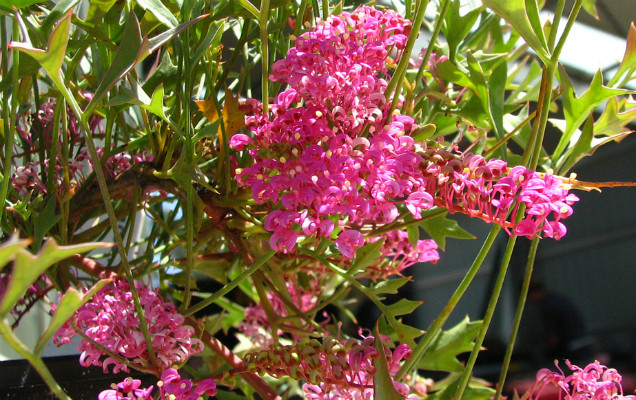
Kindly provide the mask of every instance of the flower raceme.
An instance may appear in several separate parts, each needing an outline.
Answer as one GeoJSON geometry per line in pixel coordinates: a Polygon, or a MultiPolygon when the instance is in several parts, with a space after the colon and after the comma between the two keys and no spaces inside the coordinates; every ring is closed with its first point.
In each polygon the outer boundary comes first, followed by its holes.
{"type": "Polygon", "coordinates": [[[58,332],[55,339],[56,344],[67,344],[76,333],[73,325],[91,340],[84,339],[79,343],[80,357],[80,364],[85,367],[93,365],[103,367],[104,372],[108,372],[109,366],[113,364],[113,372],[128,371],[127,363],[141,369],[163,371],[175,364],[186,361],[190,355],[203,351],[203,344],[199,339],[192,337],[195,329],[184,324],[184,317],[177,312],[174,304],[164,301],[156,290],[152,290],[137,281],[135,286],[144,311],[152,346],[158,365],[152,366],[144,335],[141,330],[140,321],[134,305],[133,296],[127,281],[119,279],[103,288],[88,302],[78,310],[72,320],[67,322],[58,332]],[[113,357],[104,350],[117,356],[113,357]]]}
{"type": "Polygon", "coordinates": [[[559,390],[559,399],[568,400],[590,399],[599,400],[636,400],[636,395],[623,395],[623,390],[621,385],[622,377],[616,370],[602,365],[597,361],[588,365],[583,369],[566,361],[566,364],[573,373],[568,376],[559,369],[557,361],[555,364],[559,370],[559,372],[552,371],[548,369],[542,369],[538,371],[535,383],[528,393],[521,398],[527,400],[539,399],[543,390],[549,385],[555,385],[559,390]]]}
{"type": "Polygon", "coordinates": [[[353,258],[357,249],[371,240],[361,233],[362,226],[376,227],[392,223],[406,210],[417,220],[423,211],[437,205],[502,225],[511,234],[529,237],[541,236],[559,238],[567,232],[561,221],[572,213],[571,204],[579,199],[568,193],[568,184],[560,178],[547,174],[542,175],[519,166],[510,168],[504,161],[421,146],[411,136],[415,127],[414,118],[390,110],[390,104],[385,97],[391,53],[399,57],[410,31],[410,23],[392,11],[382,11],[369,7],[361,7],[352,12],[330,17],[296,39],[286,58],[274,63],[272,79],[290,85],[272,101],[271,114],[263,115],[262,108],[253,104],[247,109],[246,125],[253,135],[235,134],[229,144],[239,151],[247,150],[254,160],[253,165],[235,171],[239,184],[250,188],[255,202],[265,205],[281,205],[270,211],[265,221],[265,228],[271,232],[270,246],[281,253],[293,252],[301,237],[330,238],[345,258],[353,258]],[[525,212],[520,216],[521,204],[525,205],[525,212]]]}
{"type": "MultiPolygon", "coordinates": [[[[328,336],[321,342],[315,339],[289,346],[277,345],[262,351],[246,354],[245,361],[249,371],[269,375],[275,378],[291,377],[296,380],[304,380],[303,389],[308,400],[336,399],[367,400],[374,398],[374,378],[376,374],[375,361],[381,356],[375,345],[375,337],[369,336],[360,341],[355,339],[341,340],[328,336]]],[[[407,344],[401,344],[392,351],[384,346],[389,374],[393,376],[399,371],[401,360],[411,358],[411,349],[407,344]]],[[[411,389],[405,384],[393,380],[396,390],[406,397],[411,389]]]]}

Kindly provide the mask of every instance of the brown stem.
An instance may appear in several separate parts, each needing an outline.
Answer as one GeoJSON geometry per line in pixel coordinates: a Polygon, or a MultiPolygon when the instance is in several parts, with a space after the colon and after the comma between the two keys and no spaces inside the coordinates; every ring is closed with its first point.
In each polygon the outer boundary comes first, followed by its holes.
{"type": "Polygon", "coordinates": [[[265,400],[283,400],[262,378],[255,374],[246,370],[246,366],[242,359],[237,356],[221,342],[206,331],[200,329],[196,320],[191,317],[187,317],[188,325],[193,326],[201,336],[203,343],[218,355],[231,367],[237,370],[243,379],[265,400]]]}

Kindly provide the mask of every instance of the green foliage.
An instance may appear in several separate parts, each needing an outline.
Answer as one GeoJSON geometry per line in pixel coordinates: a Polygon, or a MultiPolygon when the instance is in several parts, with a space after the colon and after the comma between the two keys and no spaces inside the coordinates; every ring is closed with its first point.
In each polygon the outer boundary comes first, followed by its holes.
{"type": "Polygon", "coordinates": [[[474,340],[477,336],[481,325],[481,321],[475,321],[471,322],[467,316],[460,323],[446,331],[442,330],[432,343],[426,354],[418,363],[419,368],[427,370],[459,372],[465,371],[464,365],[456,358],[459,354],[471,351],[474,346],[474,340]]]}

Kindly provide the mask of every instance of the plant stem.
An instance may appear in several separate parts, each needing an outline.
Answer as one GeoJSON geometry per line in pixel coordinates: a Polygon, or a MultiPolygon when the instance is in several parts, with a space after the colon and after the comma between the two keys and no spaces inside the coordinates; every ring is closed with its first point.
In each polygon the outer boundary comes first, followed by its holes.
{"type": "Polygon", "coordinates": [[[461,399],[472,375],[472,371],[481,348],[493,316],[502,290],[510,260],[513,252],[517,237],[513,236],[508,239],[508,242],[493,291],[481,327],[467,363],[455,395],[455,399],[461,399]]]}
{"type": "Polygon", "coordinates": [[[186,310],[183,314],[185,316],[189,316],[213,303],[231,291],[252,274],[261,267],[275,255],[277,251],[270,250],[256,261],[248,268],[221,289],[195,305],[186,310]]]}
{"type": "Polygon", "coordinates": [[[72,400],[64,391],[52,375],[50,371],[42,359],[34,355],[28,348],[15,334],[10,327],[6,324],[6,320],[5,321],[0,322],[0,332],[7,343],[19,354],[31,364],[54,394],[61,400],[72,400]]]}
{"type": "Polygon", "coordinates": [[[505,354],[498,382],[494,399],[497,400],[501,398],[501,396],[512,356],[516,339],[520,325],[523,312],[534,265],[535,258],[540,240],[539,238],[535,238],[531,243],[523,281],[511,332],[505,354]]]}
{"type": "Polygon", "coordinates": [[[396,375],[399,378],[404,376],[414,369],[419,361],[425,353],[429,346],[437,335],[461,298],[477,273],[490,250],[501,228],[501,225],[493,225],[489,234],[472,264],[470,268],[446,305],[439,315],[433,322],[424,336],[413,351],[411,359],[407,360],[396,375]]]}
{"type": "Polygon", "coordinates": [[[268,37],[267,25],[269,13],[269,8],[270,0],[262,0],[261,5],[259,23],[261,54],[262,75],[262,79],[261,83],[262,87],[262,95],[263,115],[267,115],[268,111],[268,93],[269,71],[269,60],[268,37]]]}
{"type": "MultiPolygon", "coordinates": [[[[7,94],[8,88],[3,95],[3,99],[5,139],[2,181],[0,184],[0,222],[3,218],[5,209],[5,202],[7,195],[10,178],[13,155],[14,135],[16,131],[17,117],[16,119],[18,81],[19,59],[17,52],[12,52],[13,73],[11,77],[13,90],[11,98],[11,102],[10,106],[7,94]]],[[[1,18],[2,49],[3,71],[3,75],[8,74],[9,62],[6,39],[6,18],[1,18]]],[[[19,34],[18,24],[13,22],[13,38],[17,38],[19,34]]]]}

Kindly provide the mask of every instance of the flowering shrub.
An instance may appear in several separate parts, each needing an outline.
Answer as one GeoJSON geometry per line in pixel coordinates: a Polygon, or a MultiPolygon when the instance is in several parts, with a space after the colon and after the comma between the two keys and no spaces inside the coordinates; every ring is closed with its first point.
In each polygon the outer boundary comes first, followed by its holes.
{"type": "MultiPolygon", "coordinates": [[[[29,361],[59,398],[69,399],[40,358],[48,341],[66,345],[78,334],[80,364],[107,373],[141,371],[155,384],[147,388],[131,377],[102,390],[99,399],[192,400],[213,396],[275,399],[300,395],[310,400],[455,398],[486,399],[502,395],[471,375],[501,291],[516,237],[561,239],[578,200],[574,191],[603,185],[578,181],[569,169],[604,143],[622,138],[635,113],[622,87],[636,72],[635,40],[629,40],[625,58],[608,86],[578,102],[566,73],[557,74],[563,37],[556,28],[547,41],[535,4],[492,0],[462,16],[456,2],[442,1],[434,20],[424,24],[427,1],[384,7],[324,2],[216,1],[90,2],[79,12],[74,1],[51,4],[25,0],[2,16],[2,170],[0,222],[4,242],[0,247],[0,334],[29,361]],[[418,264],[439,261],[447,238],[472,238],[451,217],[458,212],[491,224],[491,231],[443,312],[424,331],[405,322],[421,303],[405,297],[405,284],[417,279],[418,264]],[[483,321],[464,321],[452,328],[443,325],[469,286],[501,229],[508,235],[508,243],[483,321]],[[50,307],[51,322],[32,350],[22,343],[13,328],[38,301],[50,307]],[[566,117],[555,147],[542,145],[548,119],[558,99],[566,117]],[[526,63],[541,73],[541,82],[514,79],[526,63]],[[427,49],[416,49],[416,36],[431,26],[427,49]],[[606,104],[613,116],[590,117],[591,111],[606,104]],[[436,383],[427,376],[431,370],[448,374],[436,383]],[[525,62],[518,59],[527,44],[534,51],[525,62]],[[54,303],[47,297],[53,288],[61,293],[54,303]],[[7,19],[15,29],[11,35],[4,35],[7,19]],[[459,362],[458,354],[471,351],[467,362],[459,362]],[[111,252],[101,240],[113,241],[111,252]],[[562,90],[552,90],[557,77],[562,90]]],[[[542,371],[532,396],[553,381],[571,398],[622,398],[619,375],[595,363],[569,377],[542,371]]],[[[508,368],[505,362],[498,388],[500,392],[508,368]]]]}

